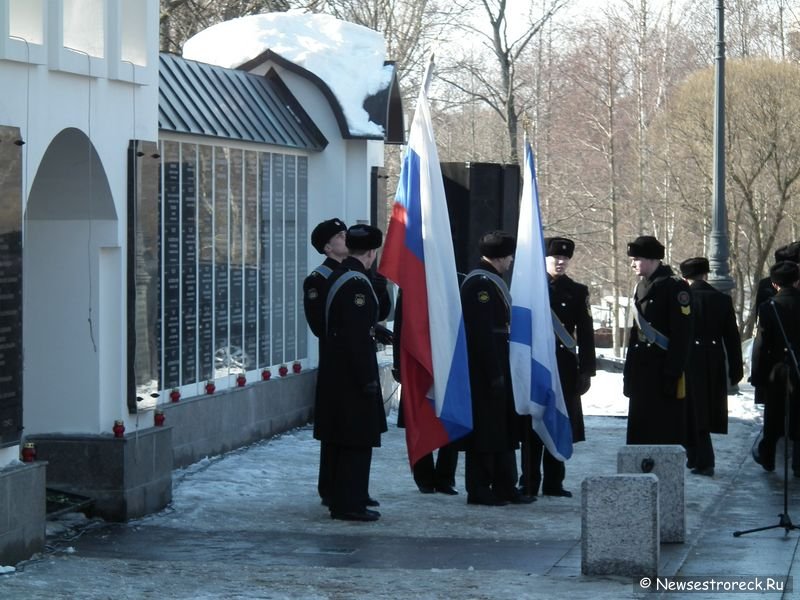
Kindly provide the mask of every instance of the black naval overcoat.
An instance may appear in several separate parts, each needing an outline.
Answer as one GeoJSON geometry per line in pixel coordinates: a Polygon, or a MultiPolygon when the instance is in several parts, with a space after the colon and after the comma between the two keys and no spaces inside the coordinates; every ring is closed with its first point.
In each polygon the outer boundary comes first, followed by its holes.
{"type": "Polygon", "coordinates": [[[303,303],[306,320],[313,334],[322,342],[324,337],[325,304],[329,279],[333,272],[339,267],[340,263],[332,258],[326,257],[324,261],[307,276],[303,283],[303,303]]]}
{"type": "Polygon", "coordinates": [[[704,280],[695,280],[691,284],[693,322],[692,335],[686,373],[687,397],[695,418],[695,425],[698,431],[726,434],[728,427],[728,384],[738,383],[743,375],[741,344],[732,298],[716,289],[704,280]]]}
{"type": "Polygon", "coordinates": [[[768,276],[758,281],[756,294],[754,303],[753,310],[757,314],[760,307],[763,303],[771,298],[775,295],[776,291],[772,284],[771,278],[768,276]]]}
{"type": "Polygon", "coordinates": [[[648,277],[641,279],[637,285],[633,302],[643,316],[655,329],[668,338],[667,350],[648,340],[636,321],[631,329],[623,375],[623,392],[629,399],[629,409],[627,429],[627,444],[681,444],[685,442],[686,428],[686,400],[678,398],[679,379],[685,370],[690,340],[692,320],[691,309],[691,296],[688,284],[674,275],[670,267],[662,264],[648,277]]]}
{"type": "Polygon", "coordinates": [[[550,305],[552,310],[563,325],[566,331],[577,343],[577,353],[567,348],[556,336],[556,353],[559,375],[566,406],[572,427],[573,442],[585,441],[585,433],[581,399],[576,390],[580,375],[594,376],[596,372],[596,360],[593,324],[589,302],[589,290],[586,286],[576,282],[566,275],[554,277],[548,275],[550,305]]]}
{"type": "MultiPolygon", "coordinates": [[[[756,388],[764,390],[764,404],[776,404],[783,405],[785,401],[786,383],[794,370],[793,362],[781,332],[781,325],[795,352],[795,358],[800,359],[800,290],[793,287],[782,287],[772,298],[775,305],[775,310],[769,300],[759,307],[758,326],[752,352],[750,381],[756,388]],[[776,309],[780,319],[780,324],[775,314],[776,309]]],[[[793,396],[790,413],[791,419],[791,439],[800,439],[800,385],[793,396]]],[[[775,423],[771,426],[782,431],[783,424],[775,423]]],[[[767,429],[766,414],[766,408],[764,428],[767,429]]],[[[783,415],[783,409],[779,407],[779,414],[783,415]]]]}
{"type": "MultiPolygon", "coordinates": [[[[325,337],[324,333],[325,308],[328,286],[328,280],[334,271],[339,267],[340,263],[333,258],[327,257],[322,264],[315,268],[305,279],[303,283],[303,303],[306,320],[312,332],[318,339],[318,368],[321,370],[325,355],[324,348],[325,337]]],[[[321,497],[328,498],[331,492],[331,467],[330,448],[323,442],[320,449],[320,473],[318,483],[318,490],[321,497]]],[[[314,409],[315,429],[317,419],[320,412],[319,404],[320,400],[320,381],[317,377],[314,394],[314,409]]]]}
{"type": "MultiPolygon", "coordinates": [[[[473,431],[464,441],[466,449],[482,453],[501,452],[517,448],[520,437],[520,422],[514,404],[509,361],[509,345],[510,305],[507,286],[504,292],[491,278],[484,275],[474,275],[471,271],[461,285],[461,298],[468,354],[473,414],[473,431]]],[[[481,260],[477,268],[502,278],[490,263],[481,260]]]]}
{"type": "Polygon", "coordinates": [[[324,347],[318,375],[319,400],[317,406],[319,413],[315,419],[314,437],[324,442],[353,447],[379,447],[382,433],[388,430],[381,392],[374,334],[380,311],[379,303],[362,263],[357,258],[347,257],[329,279],[329,294],[324,347]],[[354,271],[364,276],[351,278],[335,291],[336,281],[349,271],[354,271]]]}

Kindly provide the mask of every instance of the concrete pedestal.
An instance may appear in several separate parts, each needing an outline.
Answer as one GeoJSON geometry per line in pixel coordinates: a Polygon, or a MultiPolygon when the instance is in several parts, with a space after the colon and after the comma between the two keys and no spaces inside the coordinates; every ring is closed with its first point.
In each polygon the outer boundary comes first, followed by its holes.
{"type": "Polygon", "coordinates": [[[110,521],[124,521],[158,511],[165,507],[172,499],[172,481],[173,459],[172,432],[170,427],[151,427],[116,439],[112,434],[96,435],[44,435],[25,438],[36,443],[37,457],[48,462],[47,487],[88,497],[94,500],[91,513],[110,521]]]}
{"type": "Polygon", "coordinates": [[[617,473],[634,473],[651,472],[657,476],[659,483],[660,528],[660,539],[662,543],[684,543],[686,533],[685,498],[685,465],[686,459],[685,450],[680,445],[631,445],[621,448],[618,454],[617,473]]]}
{"type": "Polygon", "coordinates": [[[0,565],[13,565],[29,558],[34,554],[43,550],[45,545],[46,499],[46,463],[41,460],[31,463],[20,463],[0,470],[0,565]]]}
{"type": "Polygon", "coordinates": [[[653,474],[634,474],[590,477],[582,481],[582,515],[581,572],[585,575],[611,575],[635,577],[657,577],[660,554],[659,534],[658,481],[653,474]]]}

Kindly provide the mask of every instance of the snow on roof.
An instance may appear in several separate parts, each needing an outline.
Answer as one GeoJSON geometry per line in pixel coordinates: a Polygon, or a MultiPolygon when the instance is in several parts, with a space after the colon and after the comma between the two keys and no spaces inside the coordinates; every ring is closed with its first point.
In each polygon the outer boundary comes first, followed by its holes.
{"type": "Polygon", "coordinates": [[[313,73],[328,85],[341,106],[352,135],[383,135],[383,127],[369,120],[368,112],[363,108],[364,99],[386,88],[391,82],[392,70],[383,68],[386,52],[384,36],[376,31],[323,14],[307,14],[292,11],[284,13],[272,13],[248,16],[217,24],[196,34],[183,45],[183,57],[190,59],[234,69],[269,50],[313,73]]]}

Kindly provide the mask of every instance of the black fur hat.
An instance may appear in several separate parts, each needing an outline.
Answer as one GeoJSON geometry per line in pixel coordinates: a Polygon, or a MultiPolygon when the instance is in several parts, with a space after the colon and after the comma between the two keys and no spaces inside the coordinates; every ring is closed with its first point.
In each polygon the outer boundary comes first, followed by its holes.
{"type": "Polygon", "coordinates": [[[481,255],[490,258],[500,258],[513,255],[516,249],[516,240],[514,236],[504,231],[497,230],[486,233],[479,239],[479,251],[481,255]]]}
{"type": "Polygon", "coordinates": [[[377,249],[382,245],[383,235],[380,229],[366,224],[356,224],[347,229],[346,238],[346,245],[349,250],[366,250],[377,249]]]}
{"type": "Polygon", "coordinates": [[[629,243],[627,249],[627,256],[634,257],[662,260],[664,258],[665,248],[654,236],[639,236],[634,241],[629,243]]]}

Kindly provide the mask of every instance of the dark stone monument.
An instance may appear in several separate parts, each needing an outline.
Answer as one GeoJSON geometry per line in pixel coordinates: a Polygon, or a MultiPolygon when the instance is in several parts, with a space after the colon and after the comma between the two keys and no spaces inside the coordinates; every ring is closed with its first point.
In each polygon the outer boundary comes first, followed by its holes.
{"type": "Polygon", "coordinates": [[[477,243],[482,234],[492,229],[502,229],[516,235],[519,211],[519,200],[521,185],[519,165],[506,165],[490,163],[441,163],[453,241],[456,265],[459,272],[466,273],[476,265],[479,258],[477,243]]]}

